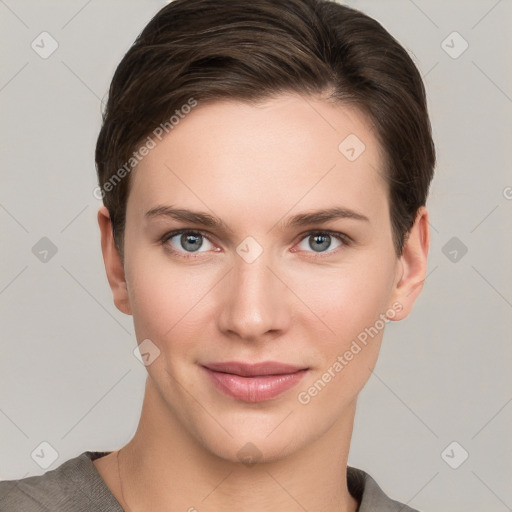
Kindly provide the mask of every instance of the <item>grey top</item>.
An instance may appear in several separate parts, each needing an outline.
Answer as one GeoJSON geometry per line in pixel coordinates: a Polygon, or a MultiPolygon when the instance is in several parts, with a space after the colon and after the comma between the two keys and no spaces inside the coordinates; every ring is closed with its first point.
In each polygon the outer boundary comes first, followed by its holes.
{"type": "MultiPolygon", "coordinates": [[[[123,512],[122,508],[96,469],[92,461],[111,452],[86,451],[80,455],[65,462],[55,469],[48,471],[42,475],[13,480],[0,481],[0,512],[123,512]]],[[[347,471],[348,490],[359,502],[358,512],[419,512],[409,507],[389,498],[380,488],[372,477],[362,470],[348,466],[347,471]]]]}

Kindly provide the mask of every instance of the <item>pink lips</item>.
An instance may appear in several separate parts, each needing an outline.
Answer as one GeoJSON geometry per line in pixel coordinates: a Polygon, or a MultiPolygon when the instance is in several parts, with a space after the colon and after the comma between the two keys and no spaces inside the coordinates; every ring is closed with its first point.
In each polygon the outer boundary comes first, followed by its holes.
{"type": "Polygon", "coordinates": [[[275,362],[265,362],[254,364],[249,364],[238,362],[226,362],[222,363],[209,363],[202,366],[215,386],[226,394],[236,399],[248,402],[259,402],[269,400],[276,397],[297,384],[308,370],[308,369],[275,362]]]}

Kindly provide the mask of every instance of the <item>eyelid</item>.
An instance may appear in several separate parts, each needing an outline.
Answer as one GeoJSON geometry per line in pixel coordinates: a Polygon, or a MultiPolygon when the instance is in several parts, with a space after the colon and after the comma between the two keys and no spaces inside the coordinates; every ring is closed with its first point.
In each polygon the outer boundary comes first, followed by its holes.
{"type": "Polygon", "coordinates": [[[317,228],[318,229],[310,229],[302,233],[297,236],[297,240],[301,240],[307,236],[318,234],[325,234],[344,240],[348,243],[353,242],[352,238],[343,232],[333,230],[317,228]]]}
{"type": "Polygon", "coordinates": [[[199,229],[189,228],[181,228],[183,229],[178,229],[167,232],[160,238],[160,241],[166,241],[180,234],[189,233],[196,234],[200,234],[206,238],[211,242],[213,243],[211,239],[210,240],[211,235],[210,234],[199,229]]]}

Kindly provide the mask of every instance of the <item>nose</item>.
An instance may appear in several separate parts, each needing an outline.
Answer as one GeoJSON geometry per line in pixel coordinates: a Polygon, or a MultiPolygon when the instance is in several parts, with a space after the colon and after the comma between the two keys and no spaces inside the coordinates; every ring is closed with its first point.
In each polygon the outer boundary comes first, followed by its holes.
{"type": "Polygon", "coordinates": [[[234,266],[222,283],[221,292],[222,296],[219,302],[218,327],[226,336],[252,342],[275,337],[288,329],[291,321],[291,303],[293,295],[285,284],[285,280],[264,252],[254,261],[249,263],[242,258],[235,255],[234,266]]]}

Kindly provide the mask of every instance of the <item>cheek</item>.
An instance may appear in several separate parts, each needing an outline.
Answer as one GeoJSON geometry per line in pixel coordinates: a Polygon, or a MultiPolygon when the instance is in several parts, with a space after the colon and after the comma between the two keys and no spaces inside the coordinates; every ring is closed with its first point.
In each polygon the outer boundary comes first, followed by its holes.
{"type": "Polygon", "coordinates": [[[148,338],[162,350],[167,351],[171,348],[187,348],[187,339],[197,335],[198,320],[205,321],[213,314],[209,311],[211,296],[207,294],[215,280],[213,274],[198,267],[188,267],[171,262],[161,254],[157,255],[155,250],[146,251],[132,252],[126,262],[128,287],[135,331],[139,341],[148,338]]]}
{"type": "Polygon", "coordinates": [[[336,268],[324,268],[312,269],[308,274],[308,279],[304,280],[304,272],[298,272],[293,278],[294,288],[305,304],[324,324],[325,337],[329,340],[328,346],[345,343],[348,337],[356,336],[361,330],[374,324],[379,315],[387,310],[392,291],[393,279],[393,262],[370,256],[357,261],[349,262],[336,268]]]}
{"type": "Polygon", "coordinates": [[[311,350],[315,355],[315,372],[313,382],[321,379],[319,386],[327,383],[331,391],[324,394],[326,398],[336,389],[337,396],[349,399],[357,394],[367,380],[377,360],[381,341],[386,324],[385,317],[392,291],[394,265],[392,259],[379,258],[372,256],[353,264],[317,274],[310,282],[309,287],[303,284],[299,293],[309,307],[322,322],[304,323],[302,327],[310,334],[311,350]]]}
{"type": "Polygon", "coordinates": [[[177,271],[171,272],[170,267],[162,264],[162,258],[158,259],[149,251],[136,251],[132,250],[126,260],[126,276],[134,324],[138,340],[148,338],[158,344],[158,340],[162,340],[165,335],[178,321],[185,313],[186,302],[190,294],[183,293],[184,287],[183,279],[177,271]]]}
{"type": "Polygon", "coordinates": [[[310,327],[311,351],[314,355],[315,365],[310,379],[301,386],[297,399],[300,404],[307,405],[308,417],[312,418],[326,414],[333,422],[341,413],[357,396],[369,378],[377,360],[386,324],[385,316],[389,309],[389,302],[392,278],[383,268],[379,272],[377,266],[372,271],[370,266],[359,273],[347,273],[335,280],[318,281],[314,287],[310,287],[308,298],[312,308],[329,328],[322,331],[323,336],[318,336],[318,327],[314,328],[310,327]]]}

